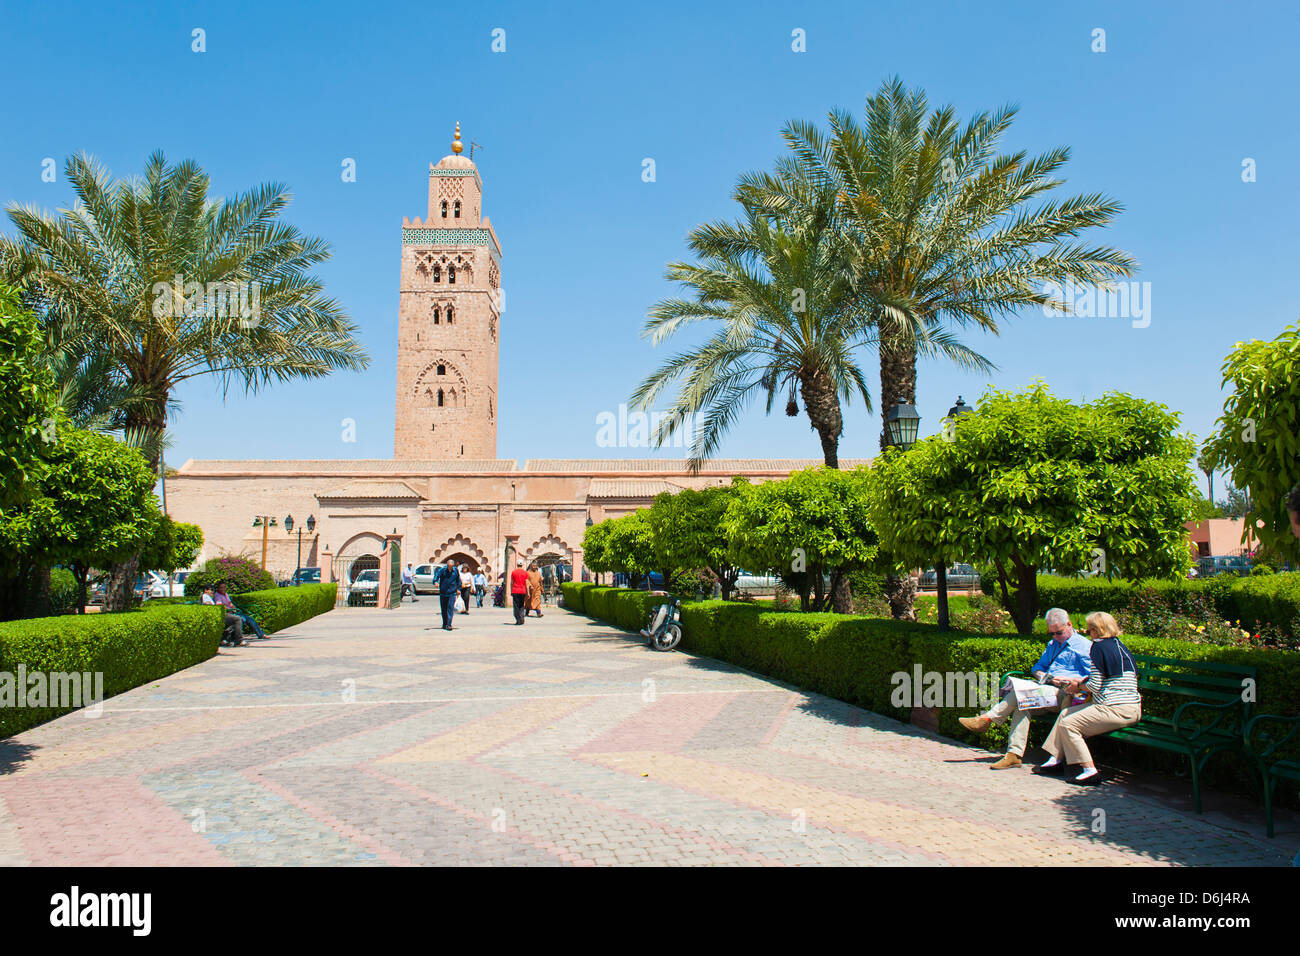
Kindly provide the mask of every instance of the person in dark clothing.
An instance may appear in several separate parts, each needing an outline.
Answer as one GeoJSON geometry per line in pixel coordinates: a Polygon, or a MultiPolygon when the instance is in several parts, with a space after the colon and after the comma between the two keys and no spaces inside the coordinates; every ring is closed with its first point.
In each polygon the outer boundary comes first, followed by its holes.
{"type": "Polygon", "coordinates": [[[526,616],[525,606],[528,595],[529,585],[529,574],[524,569],[522,560],[518,560],[516,568],[510,573],[510,588],[516,625],[523,625],[526,616]]]}
{"type": "Polygon", "coordinates": [[[454,558],[448,558],[445,565],[439,567],[434,577],[438,590],[441,612],[443,621],[442,628],[449,631],[453,630],[452,621],[455,611],[455,601],[460,591],[460,572],[456,565],[454,558]]]}

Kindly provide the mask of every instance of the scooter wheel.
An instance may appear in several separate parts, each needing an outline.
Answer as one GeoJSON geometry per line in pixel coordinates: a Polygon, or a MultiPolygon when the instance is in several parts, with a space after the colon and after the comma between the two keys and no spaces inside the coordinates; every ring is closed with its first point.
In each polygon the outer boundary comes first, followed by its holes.
{"type": "Polygon", "coordinates": [[[671,624],[661,632],[657,633],[652,640],[652,645],[655,650],[662,651],[668,651],[674,649],[680,641],[682,636],[680,627],[675,624],[671,624]]]}

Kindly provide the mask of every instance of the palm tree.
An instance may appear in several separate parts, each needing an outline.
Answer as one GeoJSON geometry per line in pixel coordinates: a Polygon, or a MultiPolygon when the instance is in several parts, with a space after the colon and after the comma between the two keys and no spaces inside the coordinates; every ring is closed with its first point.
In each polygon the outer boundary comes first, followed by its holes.
{"type": "MultiPolygon", "coordinates": [[[[309,270],[330,257],[328,244],[278,220],[291,198],[284,185],[269,183],[223,201],[208,198],[209,176],[191,160],[170,167],[160,152],[148,159],[142,181],[118,182],[86,155],[70,158],[65,171],[79,201],[56,217],[31,207],[11,206],[8,211],[18,236],[0,240],[0,266],[40,309],[52,366],[59,375],[64,404],[78,420],[120,430],[143,451],[157,470],[174,392],[184,381],[200,376],[215,376],[225,394],[234,382],[253,392],[274,381],[323,377],[334,371],[365,369],[369,359],[354,337],[356,328],[309,270]]],[[[136,569],[130,567],[121,598],[127,600],[136,569]]]]}
{"type": "MultiPolygon", "coordinates": [[[[1097,193],[1028,206],[1063,182],[1055,176],[1068,160],[1069,150],[1061,147],[1029,159],[1023,151],[995,156],[996,146],[1017,113],[1014,106],[979,114],[961,127],[951,106],[930,111],[924,91],[906,89],[897,77],[868,99],[864,125],[840,110],[829,114],[829,136],[810,123],[791,122],[783,132],[801,174],[834,193],[837,200],[836,223],[851,254],[858,309],[876,329],[879,336],[881,447],[889,443],[883,420],[898,402],[915,403],[917,352],[941,351],[951,329],[972,325],[996,334],[999,320],[1027,307],[1067,313],[1070,304],[1053,289],[1101,284],[1133,273],[1137,262],[1125,252],[1106,246],[1087,246],[1075,240],[1085,228],[1108,225],[1123,206],[1097,193]]],[[[750,201],[779,216],[793,200],[769,178],[758,174],[741,182],[750,201]]]]}
{"type": "Polygon", "coordinates": [[[655,437],[659,445],[702,415],[691,441],[689,467],[696,471],[716,450],[723,437],[755,395],[764,395],[767,414],[782,396],[788,416],[799,414],[799,400],[819,437],[826,465],[838,468],[838,445],[843,426],[841,403],[858,394],[870,410],[870,393],[855,353],[873,340],[869,329],[854,324],[851,315],[851,284],[828,217],[833,205],[826,194],[776,218],[746,205],[740,222],[699,225],[689,236],[689,247],[701,257],[699,263],[671,262],[666,276],[694,291],[693,297],[664,299],[651,309],[643,334],[657,345],[689,325],[708,322],[716,327],[705,342],[670,357],[639,386],[632,398],[633,406],[648,410],[673,383],[682,383],[655,437]]]}
{"type": "MultiPolygon", "coordinates": [[[[1108,225],[1123,206],[1097,193],[1029,206],[1063,182],[1055,176],[1068,160],[1069,150],[1061,147],[1029,159],[1024,151],[996,156],[997,144],[1017,113],[1013,106],[978,115],[961,127],[951,106],[930,111],[924,91],[906,89],[896,77],[867,100],[864,125],[840,110],[829,114],[829,135],[810,123],[792,121],[783,132],[799,174],[835,194],[840,242],[851,250],[857,312],[877,330],[880,371],[881,448],[888,446],[887,415],[897,403],[915,404],[917,355],[940,350],[958,358],[945,344],[952,329],[971,325],[996,334],[999,320],[1027,307],[1068,314],[1070,302],[1058,293],[1063,286],[1104,285],[1114,278],[1132,275],[1137,262],[1124,251],[1075,241],[1085,228],[1108,225]]],[[[777,216],[796,203],[771,177],[756,175],[741,182],[749,202],[777,216]]],[[[885,588],[897,613],[910,614],[904,581],[890,574],[885,588]]]]}

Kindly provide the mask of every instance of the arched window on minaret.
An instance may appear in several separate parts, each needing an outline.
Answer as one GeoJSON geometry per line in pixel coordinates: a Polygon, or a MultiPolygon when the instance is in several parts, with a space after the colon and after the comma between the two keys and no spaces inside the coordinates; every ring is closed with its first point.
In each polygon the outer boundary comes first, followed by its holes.
{"type": "Polygon", "coordinates": [[[443,407],[444,403],[444,393],[442,389],[439,389],[437,395],[437,403],[438,407],[443,407]]]}
{"type": "Polygon", "coordinates": [[[457,392],[453,387],[449,392],[449,405],[453,408],[457,407],[457,392]]]}
{"type": "Polygon", "coordinates": [[[448,218],[448,203],[445,199],[441,203],[441,218],[448,218]]]}
{"type": "Polygon", "coordinates": [[[455,284],[456,278],[456,269],[454,265],[448,265],[448,280],[449,284],[455,284]]]}
{"type": "Polygon", "coordinates": [[[453,307],[449,305],[446,311],[446,321],[448,325],[453,324],[453,307]]]}
{"type": "Polygon", "coordinates": [[[434,325],[440,324],[440,310],[436,305],[433,309],[432,317],[434,325]]]}
{"type": "Polygon", "coordinates": [[[445,375],[445,365],[439,364],[436,369],[436,373],[439,377],[445,375]]]}
{"type": "Polygon", "coordinates": [[[440,265],[435,263],[432,268],[432,278],[434,282],[441,282],[441,269],[440,265]]]}
{"type": "Polygon", "coordinates": [[[454,202],[454,218],[461,218],[461,202],[458,200],[454,202]]]}

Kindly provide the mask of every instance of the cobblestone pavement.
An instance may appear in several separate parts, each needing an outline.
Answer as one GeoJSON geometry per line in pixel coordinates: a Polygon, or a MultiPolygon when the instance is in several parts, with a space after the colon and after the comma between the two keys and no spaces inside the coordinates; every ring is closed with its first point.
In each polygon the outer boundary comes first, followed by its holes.
{"type": "Polygon", "coordinates": [[[1121,783],[1085,788],[1021,771],[989,772],[991,755],[819,695],[804,693],[707,658],[653,652],[632,636],[554,608],[516,628],[508,610],[486,608],[457,616],[453,633],[439,629],[436,598],[396,610],[342,609],[112,699],[97,719],[74,713],[0,743],[0,863],[12,865],[469,864],[965,865],[970,864],[1288,864],[1297,842],[1294,817],[1282,818],[1278,840],[1263,839],[1261,818],[1239,826],[1144,797],[1121,783]]]}

